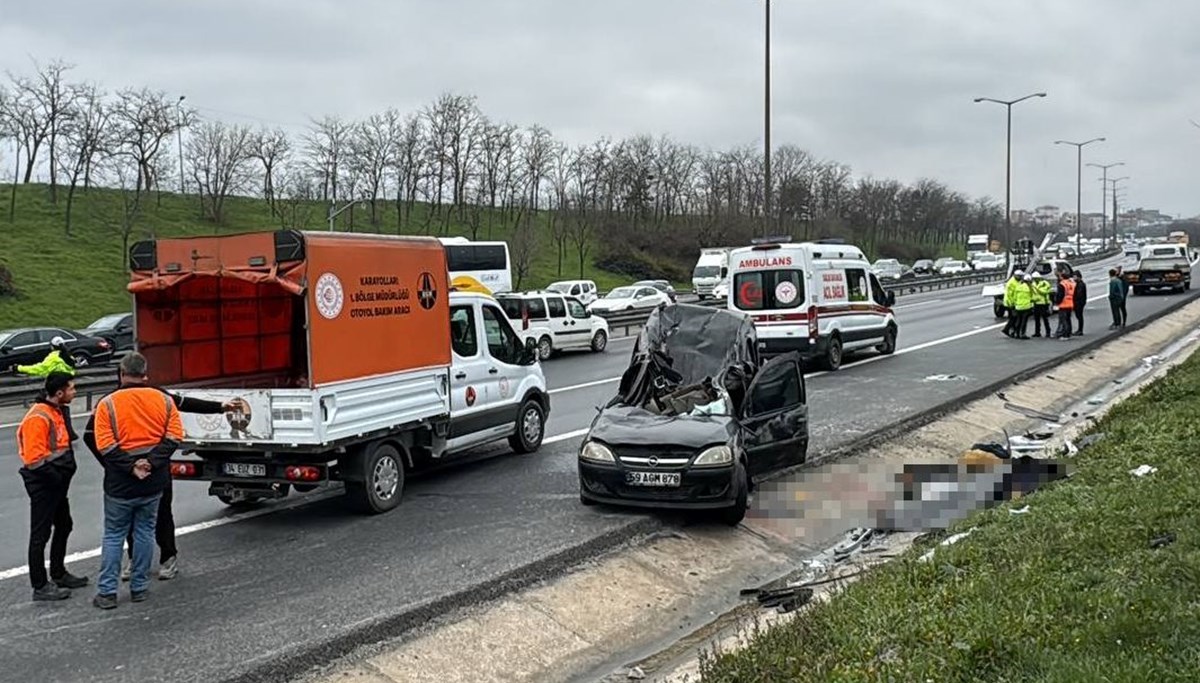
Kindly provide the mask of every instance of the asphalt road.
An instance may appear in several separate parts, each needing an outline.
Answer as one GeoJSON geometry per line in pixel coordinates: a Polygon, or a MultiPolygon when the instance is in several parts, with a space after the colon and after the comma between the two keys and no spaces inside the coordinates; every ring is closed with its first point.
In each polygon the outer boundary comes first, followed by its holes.
{"type": "MultiPolygon", "coordinates": [[[[463,594],[533,563],[543,563],[532,574],[549,572],[596,549],[579,546],[623,537],[660,520],[640,513],[581,507],[577,495],[575,452],[597,405],[610,397],[632,344],[624,341],[611,344],[607,353],[562,356],[544,364],[554,401],[548,442],[539,453],[527,456],[502,455],[411,481],[404,504],[391,514],[367,518],[344,512],[337,500],[299,496],[247,516],[232,516],[206,494],[206,484],[176,484],[176,519],[187,535],[180,537],[182,575],[169,583],[154,582],[152,600],[133,606],[123,591],[120,609],[102,614],[90,606],[90,589],[60,604],[32,604],[23,569],[28,504],[18,478],[12,427],[0,428],[0,458],[12,476],[0,477],[0,568],[0,602],[8,606],[0,623],[0,658],[11,680],[98,681],[222,681],[280,657],[293,658],[308,646],[410,609],[431,608],[413,623],[487,593],[463,594]]],[[[888,359],[869,354],[835,373],[815,373],[808,378],[813,453],[820,453],[1059,355],[1075,341],[1015,341],[1000,336],[989,302],[973,287],[904,297],[896,311],[901,324],[899,351],[888,359]],[[935,375],[958,374],[950,381],[935,375]]],[[[86,456],[71,492],[76,523],[70,550],[89,556],[98,545],[100,525],[100,467],[86,456]]],[[[1106,271],[1117,259],[1083,268],[1094,300],[1089,308],[1087,338],[1107,334],[1106,271]]],[[[1131,322],[1197,293],[1132,297],[1128,303],[1131,322]]],[[[92,555],[71,565],[94,578],[99,563],[92,555]]]]}

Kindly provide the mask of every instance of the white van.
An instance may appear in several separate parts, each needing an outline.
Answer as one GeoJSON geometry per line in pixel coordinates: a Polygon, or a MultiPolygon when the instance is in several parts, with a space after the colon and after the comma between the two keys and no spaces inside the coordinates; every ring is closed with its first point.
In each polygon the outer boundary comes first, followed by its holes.
{"type": "Polygon", "coordinates": [[[769,356],[798,350],[807,363],[816,363],[831,371],[840,368],[845,353],[873,348],[884,354],[892,354],[896,348],[898,325],[892,310],[896,296],[883,288],[862,251],[852,245],[807,243],[768,243],[735,250],[730,254],[730,283],[727,305],[730,309],[747,313],[754,319],[761,355],[769,356]]]}
{"type": "Polygon", "coordinates": [[[572,350],[588,350],[598,353],[606,350],[609,334],[609,325],[605,319],[597,315],[592,315],[581,302],[571,297],[565,297],[554,291],[536,291],[519,293],[506,293],[497,295],[496,300],[523,339],[533,339],[537,346],[539,359],[545,361],[557,352],[572,350]]]}
{"type": "Polygon", "coordinates": [[[590,280],[569,280],[554,282],[547,286],[547,290],[559,293],[564,296],[573,297],[586,306],[594,302],[598,297],[598,290],[594,281],[590,280]]]}

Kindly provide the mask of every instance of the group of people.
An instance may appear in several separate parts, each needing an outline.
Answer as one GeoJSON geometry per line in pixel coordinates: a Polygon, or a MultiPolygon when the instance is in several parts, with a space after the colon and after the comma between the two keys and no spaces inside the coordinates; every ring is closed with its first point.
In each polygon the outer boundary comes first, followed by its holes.
{"type": "MultiPolygon", "coordinates": [[[[1080,270],[1055,272],[1056,283],[1052,285],[1049,279],[1040,272],[1029,274],[1017,269],[1005,285],[1003,304],[1009,316],[1003,331],[1004,335],[1014,339],[1046,338],[1067,340],[1074,336],[1082,336],[1084,331],[1084,313],[1088,299],[1088,288],[1080,270]],[[1057,313],[1057,329],[1051,334],[1050,319],[1052,311],[1057,313]],[[1027,328],[1031,318],[1034,324],[1034,334],[1029,336],[1027,328]]],[[[1128,285],[1121,276],[1120,266],[1109,270],[1110,279],[1108,297],[1113,318],[1110,330],[1124,327],[1127,319],[1126,304],[1128,285]]]]}
{"type": "MultiPolygon", "coordinates": [[[[98,589],[92,604],[101,609],[116,608],[119,579],[129,581],[132,602],[147,599],[150,569],[155,541],[160,549],[159,580],[173,579],[178,570],[174,522],[171,509],[172,491],[170,459],[184,437],[180,413],[216,414],[240,409],[238,398],[225,403],[184,397],[150,386],[146,357],[133,352],[121,360],[118,372],[119,388],[100,401],[86,426],[83,441],[104,469],[104,528],[98,589]],[[127,545],[131,564],[126,567],[122,555],[127,545]]],[[[65,565],[67,541],[73,527],[69,501],[69,488],[77,467],[73,445],[78,439],[68,411],[76,392],[73,374],[53,369],[45,377],[43,390],[18,427],[17,440],[22,466],[20,470],[30,502],[29,575],[35,601],[56,601],[70,598],[71,590],[87,587],[89,579],[69,573],[65,565]],[[45,551],[50,544],[49,570],[47,574],[45,551]]]]}

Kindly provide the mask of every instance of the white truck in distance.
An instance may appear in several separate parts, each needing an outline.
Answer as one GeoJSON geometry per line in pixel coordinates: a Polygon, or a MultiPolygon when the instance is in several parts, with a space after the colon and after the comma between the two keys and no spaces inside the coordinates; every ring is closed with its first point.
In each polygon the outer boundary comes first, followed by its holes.
{"type": "Polygon", "coordinates": [[[694,269],[692,281],[694,292],[701,301],[713,296],[713,289],[727,276],[730,248],[706,248],[701,250],[701,254],[694,269]]]}

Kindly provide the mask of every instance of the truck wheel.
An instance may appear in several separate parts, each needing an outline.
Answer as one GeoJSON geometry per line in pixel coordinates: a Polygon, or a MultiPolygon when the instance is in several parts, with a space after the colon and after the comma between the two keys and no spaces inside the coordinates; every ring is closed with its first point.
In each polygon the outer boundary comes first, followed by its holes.
{"type": "Polygon", "coordinates": [[[603,352],[607,346],[608,336],[603,330],[598,330],[592,339],[591,348],[592,352],[603,352]]]}
{"type": "Polygon", "coordinates": [[[894,325],[889,324],[884,336],[883,343],[878,346],[877,349],[881,355],[891,355],[896,351],[897,333],[897,329],[894,325]]]}
{"type": "Polygon", "coordinates": [[[735,473],[735,478],[738,483],[738,492],[734,505],[719,512],[719,518],[721,522],[730,526],[736,526],[744,520],[748,508],[749,488],[748,477],[743,465],[739,464],[735,473]]]}
{"type": "Polygon", "coordinates": [[[539,449],[544,438],[545,414],[540,403],[535,399],[529,398],[522,403],[517,415],[516,432],[509,438],[509,443],[515,453],[522,454],[531,453],[539,449]]]}
{"type": "Polygon", "coordinates": [[[823,363],[825,367],[828,371],[836,371],[841,367],[843,358],[843,346],[839,336],[835,333],[830,339],[823,363]]]}
{"type": "Polygon", "coordinates": [[[383,443],[376,446],[358,461],[361,466],[362,481],[346,481],[346,491],[349,503],[361,512],[369,514],[379,514],[392,510],[400,504],[403,492],[405,476],[403,459],[399,450],[393,444],[383,443]]]}
{"type": "Polygon", "coordinates": [[[544,336],[539,339],[538,346],[538,357],[541,362],[549,359],[553,353],[553,343],[549,336],[544,336]]]}

